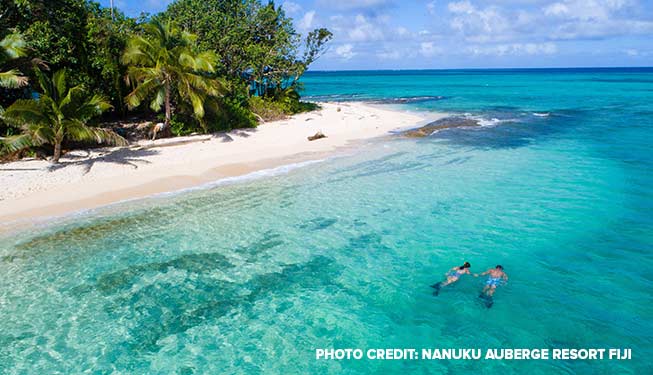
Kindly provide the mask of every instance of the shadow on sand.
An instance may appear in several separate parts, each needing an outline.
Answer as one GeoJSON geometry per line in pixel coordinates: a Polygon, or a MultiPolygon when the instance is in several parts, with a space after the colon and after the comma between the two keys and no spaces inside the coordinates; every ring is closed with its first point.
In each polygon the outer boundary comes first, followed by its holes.
{"type": "Polygon", "coordinates": [[[50,165],[47,169],[52,172],[70,166],[82,166],[85,174],[89,173],[96,163],[109,163],[125,165],[129,165],[136,169],[138,168],[138,163],[147,164],[152,163],[143,157],[155,155],[160,152],[152,149],[132,148],[120,148],[114,150],[108,151],[100,154],[94,157],[89,157],[91,152],[87,152],[87,156],[81,155],[66,155],[66,160],[60,161],[59,163],[50,165]]]}

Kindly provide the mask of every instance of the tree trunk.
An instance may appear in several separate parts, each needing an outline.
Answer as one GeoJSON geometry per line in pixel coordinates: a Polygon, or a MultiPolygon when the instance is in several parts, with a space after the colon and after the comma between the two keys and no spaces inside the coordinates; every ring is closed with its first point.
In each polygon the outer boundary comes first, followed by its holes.
{"type": "Polygon", "coordinates": [[[61,145],[62,141],[56,138],[54,148],[54,153],[52,159],[52,163],[58,163],[61,155],[61,145]]]}
{"type": "Polygon", "coordinates": [[[169,80],[167,80],[165,86],[165,114],[166,118],[165,119],[165,128],[168,129],[170,125],[171,119],[171,95],[170,84],[169,80]]]}

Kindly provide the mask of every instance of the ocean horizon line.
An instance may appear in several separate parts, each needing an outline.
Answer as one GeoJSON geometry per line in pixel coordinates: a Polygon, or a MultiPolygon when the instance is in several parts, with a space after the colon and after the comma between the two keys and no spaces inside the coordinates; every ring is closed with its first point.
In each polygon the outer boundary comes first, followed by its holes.
{"type": "Polygon", "coordinates": [[[328,69],[320,70],[307,70],[306,73],[322,73],[345,72],[416,72],[439,71],[582,71],[595,70],[599,71],[614,70],[614,71],[625,70],[646,71],[653,70],[653,66],[598,66],[594,67],[588,66],[582,66],[580,67],[511,67],[489,68],[424,68],[390,69],[336,69],[332,70],[328,69]]]}

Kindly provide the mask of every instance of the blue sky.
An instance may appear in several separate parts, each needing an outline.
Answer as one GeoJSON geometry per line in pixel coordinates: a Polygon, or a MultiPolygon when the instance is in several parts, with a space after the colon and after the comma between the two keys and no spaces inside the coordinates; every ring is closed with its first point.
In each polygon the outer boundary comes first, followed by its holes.
{"type": "MultiPolygon", "coordinates": [[[[653,0],[505,0],[497,1],[475,0],[403,0],[294,0],[275,2],[283,5],[287,14],[293,18],[298,32],[303,33],[317,27],[328,27],[335,35],[328,52],[310,68],[314,70],[462,68],[613,66],[653,66],[653,0]]],[[[129,15],[135,16],[142,12],[154,13],[164,9],[172,0],[114,0],[115,5],[129,15]]],[[[102,5],[108,5],[110,0],[101,0],[102,5]]]]}

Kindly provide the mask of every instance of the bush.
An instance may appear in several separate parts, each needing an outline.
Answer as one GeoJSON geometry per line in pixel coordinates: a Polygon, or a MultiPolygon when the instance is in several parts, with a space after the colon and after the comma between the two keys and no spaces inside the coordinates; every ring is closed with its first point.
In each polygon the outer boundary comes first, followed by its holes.
{"type": "Polygon", "coordinates": [[[262,118],[265,121],[271,121],[283,119],[287,117],[293,113],[288,113],[283,103],[278,102],[270,100],[266,100],[258,96],[250,98],[249,104],[251,111],[262,118]]]}
{"type": "Polygon", "coordinates": [[[223,98],[220,102],[220,110],[214,123],[216,126],[214,131],[229,130],[236,128],[249,128],[256,127],[257,123],[257,119],[249,108],[248,108],[246,99],[243,99],[231,97],[223,98]]]}
{"type": "Polygon", "coordinates": [[[258,96],[250,98],[249,104],[251,110],[265,121],[271,121],[283,119],[291,115],[303,112],[312,111],[320,108],[316,103],[300,102],[300,96],[294,88],[289,88],[284,90],[280,90],[272,96],[264,98],[258,96]]]}

